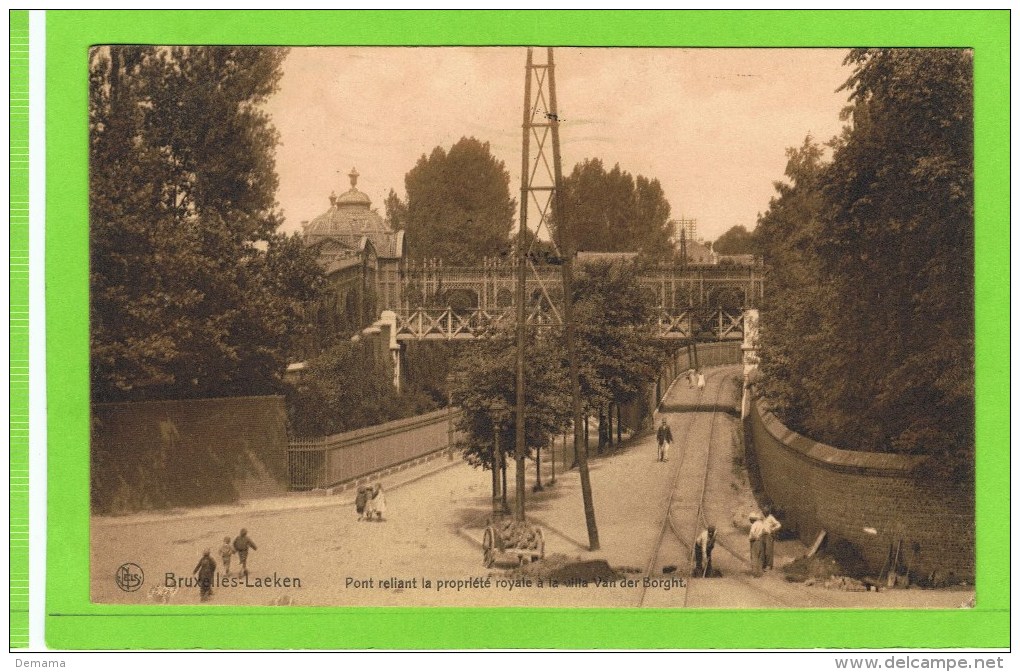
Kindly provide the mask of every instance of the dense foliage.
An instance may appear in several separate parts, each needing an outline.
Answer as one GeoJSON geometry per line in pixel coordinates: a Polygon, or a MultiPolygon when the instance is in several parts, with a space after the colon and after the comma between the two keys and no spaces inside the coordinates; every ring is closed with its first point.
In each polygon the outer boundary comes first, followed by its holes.
{"type": "MultiPolygon", "coordinates": [[[[632,262],[586,264],[579,267],[574,287],[577,346],[583,407],[588,415],[596,415],[610,403],[626,403],[641,393],[644,384],[654,376],[663,356],[653,336],[651,321],[651,302],[636,280],[638,274],[632,262]]],[[[495,436],[494,427],[501,427],[500,444],[502,451],[512,454],[514,446],[514,416],[516,401],[516,343],[512,332],[472,345],[460,362],[453,402],[465,410],[460,428],[467,434],[466,454],[469,461],[489,467],[490,452],[495,436]]],[[[566,351],[561,333],[529,331],[526,353],[527,442],[529,449],[541,447],[554,435],[569,427],[572,414],[566,351]]]]}
{"type": "Polygon", "coordinates": [[[574,287],[578,353],[582,398],[586,409],[596,414],[610,403],[619,404],[627,403],[642,393],[644,384],[653,377],[664,356],[661,345],[655,338],[653,326],[653,302],[636,280],[640,273],[634,262],[600,263],[579,265],[574,287]]]}
{"type": "Polygon", "coordinates": [[[291,432],[298,437],[326,436],[406,417],[434,409],[438,406],[428,395],[415,387],[402,393],[394,387],[392,366],[386,352],[381,352],[376,343],[360,340],[340,342],[307,363],[301,379],[289,396],[291,432]]]}
{"type": "Polygon", "coordinates": [[[449,400],[450,388],[448,377],[452,370],[455,358],[459,356],[460,350],[458,345],[440,341],[410,341],[403,344],[403,373],[404,389],[411,394],[421,394],[430,399],[435,406],[445,406],[449,400]]]}
{"type": "Polygon", "coordinates": [[[749,232],[742,224],[732,227],[720,236],[715,242],[712,247],[713,251],[720,255],[732,255],[753,254],[755,250],[753,233],[749,232]]]}
{"type": "MultiPolygon", "coordinates": [[[[513,331],[464,346],[468,350],[460,360],[457,371],[458,381],[452,400],[463,412],[457,428],[465,434],[464,448],[465,458],[471,463],[491,470],[493,452],[498,434],[500,451],[512,462],[515,448],[516,388],[516,344],[513,331]]],[[[571,402],[568,378],[560,342],[556,338],[538,337],[531,331],[525,350],[525,412],[526,444],[529,451],[545,446],[553,436],[563,431],[570,424],[571,402]]]]}
{"type": "Polygon", "coordinates": [[[840,138],[831,141],[832,161],[823,163],[824,150],[809,138],[801,148],[789,151],[788,183],[777,184],[778,195],[760,220],[756,236],[769,273],[769,288],[760,326],[763,384],[767,397],[785,421],[813,437],[846,448],[934,455],[930,468],[940,476],[966,481],[974,461],[974,258],[972,52],[960,50],[857,49],[846,58],[854,73],[843,87],[851,94],[846,116],[852,123],[840,138]]]}
{"type": "Polygon", "coordinates": [[[261,105],[276,90],[285,49],[239,47],[119,47],[96,48],[90,54],[90,305],[92,398],[101,401],[224,396],[276,392],[290,344],[302,331],[301,305],[315,295],[323,280],[313,259],[297,239],[276,233],[281,219],[274,200],[277,183],[273,154],[278,137],[261,105]]]}
{"type": "MultiPolygon", "coordinates": [[[[570,175],[563,179],[564,207],[569,214],[575,239],[573,249],[580,251],[615,252],[639,251],[649,255],[672,253],[671,230],[669,223],[670,207],[658,179],[650,179],[641,175],[633,176],[616,165],[607,172],[600,158],[586,160],[576,165],[570,175]]],[[[553,226],[555,235],[555,210],[553,211],[553,226]]]]}
{"type": "Polygon", "coordinates": [[[486,256],[495,256],[504,249],[513,223],[517,203],[510,197],[509,184],[510,175],[504,164],[493,157],[488,143],[465,136],[447,151],[437,146],[428,157],[423,155],[405,177],[406,201],[401,201],[392,190],[385,202],[387,217],[394,228],[405,230],[407,250],[413,259],[440,259],[460,265],[476,262],[486,256]]]}

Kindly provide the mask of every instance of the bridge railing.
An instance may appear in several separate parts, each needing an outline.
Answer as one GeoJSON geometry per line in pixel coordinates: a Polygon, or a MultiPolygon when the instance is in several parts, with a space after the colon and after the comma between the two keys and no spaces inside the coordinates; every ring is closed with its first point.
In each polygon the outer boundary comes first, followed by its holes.
{"type": "MultiPolygon", "coordinates": [[[[459,310],[448,308],[424,308],[396,311],[396,340],[457,340],[483,338],[498,331],[512,328],[516,323],[516,309],[512,307],[497,309],[486,309],[476,308],[459,310]]],[[[526,323],[538,327],[560,326],[562,321],[558,313],[543,306],[533,306],[528,309],[526,323]]]]}
{"type": "MultiPolygon", "coordinates": [[[[448,308],[421,308],[396,311],[396,336],[397,341],[422,340],[465,340],[488,337],[497,332],[511,329],[516,323],[516,309],[512,307],[497,309],[472,308],[459,310],[448,308]]],[[[742,309],[719,308],[688,308],[670,309],[659,308],[654,319],[655,334],[659,338],[670,340],[692,338],[705,341],[742,340],[744,333],[744,313],[742,309]]],[[[531,327],[541,328],[562,326],[562,317],[558,311],[544,304],[528,307],[527,324],[531,327]]]]}

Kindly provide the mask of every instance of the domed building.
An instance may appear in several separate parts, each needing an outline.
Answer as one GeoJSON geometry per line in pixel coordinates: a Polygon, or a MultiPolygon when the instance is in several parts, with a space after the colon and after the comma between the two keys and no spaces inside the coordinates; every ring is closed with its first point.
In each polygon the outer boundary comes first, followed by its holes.
{"type": "Polygon", "coordinates": [[[337,318],[335,326],[338,330],[353,331],[373,323],[382,310],[397,310],[400,306],[401,279],[405,263],[404,232],[391,230],[380,214],[371,207],[372,202],[368,195],[357,189],[358,172],[353,168],[349,175],[351,188],[339,196],[331,194],[329,210],[302,225],[306,245],[317,248],[319,259],[334,290],[330,298],[331,306],[324,306],[319,310],[334,311],[337,318]]]}

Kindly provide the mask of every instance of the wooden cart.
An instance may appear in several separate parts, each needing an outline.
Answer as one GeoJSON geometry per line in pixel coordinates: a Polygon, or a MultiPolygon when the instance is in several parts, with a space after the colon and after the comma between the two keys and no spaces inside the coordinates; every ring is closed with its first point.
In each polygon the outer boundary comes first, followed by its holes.
{"type": "Polygon", "coordinates": [[[533,535],[533,541],[525,545],[511,546],[506,544],[500,530],[500,526],[494,524],[488,526],[485,530],[483,540],[483,559],[485,567],[491,567],[497,562],[514,564],[520,566],[533,561],[544,558],[545,552],[544,539],[541,528],[536,527],[530,528],[533,535]]]}

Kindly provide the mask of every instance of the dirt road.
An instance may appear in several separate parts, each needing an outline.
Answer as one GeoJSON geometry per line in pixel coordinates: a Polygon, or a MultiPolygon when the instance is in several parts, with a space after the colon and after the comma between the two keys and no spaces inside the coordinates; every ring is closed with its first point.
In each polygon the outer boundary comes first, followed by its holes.
{"type": "MultiPolygon", "coordinates": [[[[421,606],[517,606],[634,607],[651,591],[656,606],[735,607],[876,607],[959,606],[970,594],[936,591],[891,591],[887,593],[841,593],[787,583],[775,575],[754,579],[745,575],[746,534],[730,522],[733,512],[754,505],[733,466],[736,417],[703,411],[668,413],[677,450],[707,443],[710,425],[715,424],[705,509],[721,529],[715,559],[725,578],[692,581],[686,590],[663,582],[662,566],[648,567],[676,475],[675,462],[658,463],[654,434],[637,436],[609,454],[592,458],[591,475],[602,549],[589,553],[577,471],[558,471],[556,484],[532,495],[533,464],[528,466],[528,516],[544,528],[547,553],[580,560],[603,559],[624,572],[625,581],[548,584],[512,579],[502,567],[487,569],[482,564],[481,539],[491,508],[489,474],[461,462],[396,488],[387,488],[387,514],[384,522],[358,522],[350,494],[317,500],[314,506],[245,509],[224,507],[190,515],[155,515],[92,519],[91,594],[94,602],[130,604],[199,604],[198,588],[188,582],[204,548],[210,549],[218,563],[217,549],[244,526],[258,548],[249,554],[249,578],[221,577],[209,605],[421,606]],[[118,567],[131,562],[144,572],[144,584],[129,593],[117,585],[118,567]],[[642,587],[645,578],[658,584],[642,587]]],[[[707,396],[736,394],[737,367],[709,370],[707,396]]],[[[688,404],[697,392],[681,381],[671,388],[665,406],[688,404]]],[[[794,541],[778,545],[776,567],[804,552],[794,541]]]]}

